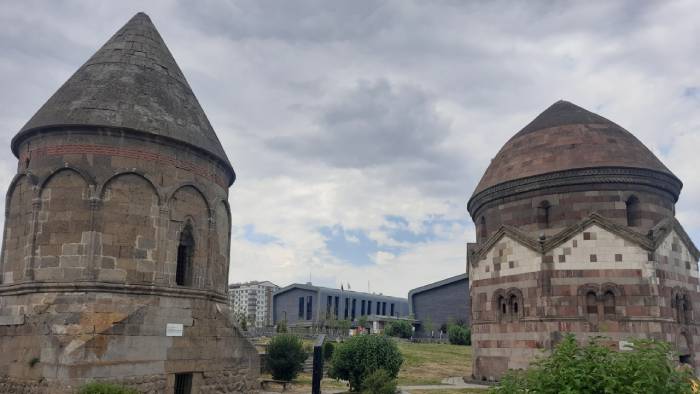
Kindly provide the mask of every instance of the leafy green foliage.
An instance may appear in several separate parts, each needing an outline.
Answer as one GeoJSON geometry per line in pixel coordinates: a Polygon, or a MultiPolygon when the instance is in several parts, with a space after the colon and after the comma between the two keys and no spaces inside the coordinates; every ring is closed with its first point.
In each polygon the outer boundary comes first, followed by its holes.
{"type": "Polygon", "coordinates": [[[279,322],[278,323],[276,327],[276,332],[279,333],[286,333],[288,332],[286,319],[279,322]]]}
{"type": "Polygon", "coordinates": [[[347,380],[350,384],[350,391],[359,391],[362,386],[362,382],[372,373],[380,369],[384,369],[390,378],[395,379],[403,362],[401,354],[395,343],[389,337],[374,335],[362,335],[352,337],[337,346],[332,357],[332,365],[328,376],[338,379],[347,380]]]}
{"type": "Polygon", "coordinates": [[[79,389],[78,394],[138,394],[137,390],[128,388],[118,385],[109,383],[97,382],[92,382],[84,385],[79,389]]]}
{"type": "Polygon", "coordinates": [[[385,328],[384,333],[389,336],[398,337],[407,339],[411,337],[413,333],[412,326],[409,322],[402,320],[392,322],[388,323],[385,328]]]}
{"type": "Polygon", "coordinates": [[[378,369],[369,374],[362,383],[362,394],[395,394],[397,389],[397,384],[396,379],[391,377],[387,371],[383,369],[378,369]]]}
{"type": "Polygon", "coordinates": [[[357,325],[361,327],[366,329],[370,327],[367,316],[362,316],[358,319],[357,324],[357,325]]]}
{"type": "Polygon", "coordinates": [[[672,360],[672,352],[668,343],[651,340],[633,340],[632,350],[619,352],[603,346],[595,339],[585,346],[579,345],[572,334],[568,334],[549,356],[534,362],[527,371],[512,371],[503,378],[498,386],[490,391],[495,394],[530,393],[554,394],[561,393],[616,393],[621,394],[654,393],[662,394],[691,393],[690,379],[692,374],[688,368],[676,368],[672,360]]]}
{"type": "Polygon", "coordinates": [[[333,343],[328,341],[323,343],[323,348],[322,348],[324,360],[327,361],[331,360],[333,354],[335,349],[335,347],[333,343]]]}
{"type": "Polygon", "coordinates": [[[455,324],[450,324],[447,329],[448,337],[450,343],[456,345],[471,345],[471,333],[470,328],[455,324]]]}
{"type": "Polygon", "coordinates": [[[291,334],[281,334],[274,337],[269,344],[267,348],[267,355],[266,359],[267,367],[274,379],[278,380],[291,381],[303,370],[303,364],[308,355],[304,348],[303,341],[298,337],[291,334]]]}

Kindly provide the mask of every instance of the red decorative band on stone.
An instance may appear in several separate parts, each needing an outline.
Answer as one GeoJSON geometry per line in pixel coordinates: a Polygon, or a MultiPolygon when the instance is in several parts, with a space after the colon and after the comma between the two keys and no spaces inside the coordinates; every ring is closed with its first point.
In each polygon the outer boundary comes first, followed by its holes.
{"type": "Polygon", "coordinates": [[[25,151],[20,154],[20,162],[24,162],[28,156],[32,158],[36,158],[44,156],[60,156],[70,154],[91,154],[105,156],[111,156],[122,157],[139,160],[154,161],[164,165],[173,166],[195,174],[196,175],[211,180],[226,190],[228,183],[222,178],[213,173],[206,167],[197,165],[192,162],[178,159],[174,157],[146,150],[100,145],[76,144],[71,145],[63,145],[43,147],[32,150],[27,154],[25,151]]]}

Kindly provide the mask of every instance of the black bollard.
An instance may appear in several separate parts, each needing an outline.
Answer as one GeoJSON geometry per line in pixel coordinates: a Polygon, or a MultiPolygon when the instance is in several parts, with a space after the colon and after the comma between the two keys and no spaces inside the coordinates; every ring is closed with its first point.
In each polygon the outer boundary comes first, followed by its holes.
{"type": "Polygon", "coordinates": [[[321,382],[323,375],[323,345],[325,338],[325,334],[320,334],[317,338],[314,344],[313,353],[313,361],[312,384],[312,394],[321,394],[321,382]]]}

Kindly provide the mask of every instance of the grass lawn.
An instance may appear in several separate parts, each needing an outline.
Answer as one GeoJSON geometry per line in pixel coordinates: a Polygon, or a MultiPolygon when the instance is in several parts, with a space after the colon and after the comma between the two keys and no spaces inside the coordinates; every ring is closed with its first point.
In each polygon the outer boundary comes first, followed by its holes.
{"type": "Polygon", "coordinates": [[[472,356],[471,347],[446,344],[427,344],[400,342],[398,346],[404,358],[404,362],[398,376],[398,385],[407,385],[440,384],[443,378],[471,376],[471,370],[472,356]]]}

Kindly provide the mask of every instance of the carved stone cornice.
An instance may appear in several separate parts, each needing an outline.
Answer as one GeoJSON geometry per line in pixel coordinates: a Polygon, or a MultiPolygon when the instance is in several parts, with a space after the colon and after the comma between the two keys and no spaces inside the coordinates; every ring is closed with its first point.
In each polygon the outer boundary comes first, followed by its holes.
{"type": "Polygon", "coordinates": [[[152,285],[126,284],[112,283],[89,281],[82,281],[69,283],[57,282],[27,282],[12,284],[4,284],[0,285],[0,296],[12,296],[39,293],[60,293],[83,292],[112,293],[134,295],[150,295],[183,298],[194,298],[226,303],[227,299],[226,295],[212,291],[185,287],[173,287],[152,285]]]}
{"type": "Polygon", "coordinates": [[[567,186],[595,184],[628,184],[641,185],[658,189],[671,195],[676,202],[682,187],[682,181],[670,174],[646,169],[619,167],[593,167],[561,171],[527,177],[501,183],[486,189],[472,196],[467,204],[468,210],[473,217],[485,205],[493,201],[528,192],[567,186]]]}

